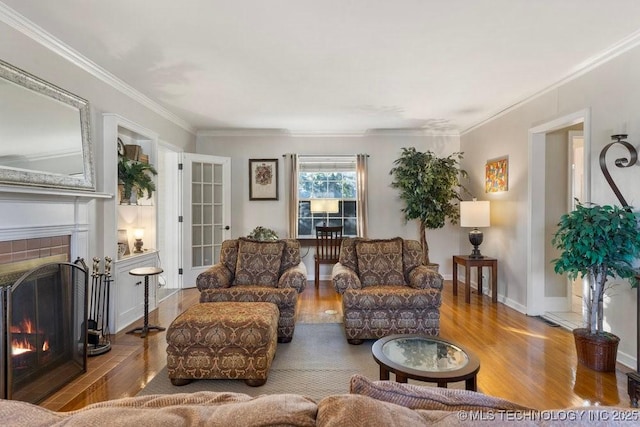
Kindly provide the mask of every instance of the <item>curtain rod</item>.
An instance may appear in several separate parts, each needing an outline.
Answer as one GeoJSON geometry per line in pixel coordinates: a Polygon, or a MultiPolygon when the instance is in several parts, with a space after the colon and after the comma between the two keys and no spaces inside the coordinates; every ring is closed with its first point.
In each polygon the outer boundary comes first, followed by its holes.
{"type": "MultiPolygon", "coordinates": [[[[354,157],[360,154],[339,154],[335,155],[327,154],[300,154],[297,156],[312,157],[331,157],[335,158],[336,157],[354,157]]],[[[362,154],[369,158],[371,156],[367,154],[366,154],[362,154]]],[[[283,154],[282,157],[285,157],[289,154],[283,154]]],[[[293,153],[288,153],[291,154],[293,153]]]]}

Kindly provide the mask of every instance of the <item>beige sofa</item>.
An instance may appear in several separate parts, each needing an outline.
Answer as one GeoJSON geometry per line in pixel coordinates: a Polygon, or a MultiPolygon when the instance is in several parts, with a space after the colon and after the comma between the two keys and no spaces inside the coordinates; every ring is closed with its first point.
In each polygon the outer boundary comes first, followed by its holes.
{"type": "Polygon", "coordinates": [[[342,295],[343,321],[346,335],[350,344],[359,344],[365,339],[376,339],[393,334],[423,334],[437,336],[439,332],[439,325],[441,298],[443,279],[441,275],[422,264],[422,250],[419,242],[414,240],[405,240],[399,237],[391,239],[375,239],[349,238],[343,240],[341,248],[339,261],[332,270],[332,281],[337,292],[342,295]]]}
{"type": "Polygon", "coordinates": [[[501,399],[466,390],[445,389],[384,381],[372,381],[357,375],[351,378],[350,393],[328,396],[317,402],[301,395],[289,394],[262,395],[257,397],[236,393],[199,392],[133,397],[92,404],[80,410],[66,413],[54,412],[29,403],[14,401],[0,401],[0,418],[4,427],[32,427],[57,425],[74,426],[277,426],[421,426],[432,425],[436,426],[487,425],[547,426],[572,424],[577,425],[634,425],[639,413],[628,408],[602,407],[581,407],[549,411],[538,411],[501,399]]]}

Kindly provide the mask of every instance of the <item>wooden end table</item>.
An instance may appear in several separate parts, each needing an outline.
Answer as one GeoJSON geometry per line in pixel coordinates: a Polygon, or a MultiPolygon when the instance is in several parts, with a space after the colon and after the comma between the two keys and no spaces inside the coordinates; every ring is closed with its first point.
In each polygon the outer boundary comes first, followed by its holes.
{"type": "Polygon", "coordinates": [[[461,264],[465,269],[465,302],[470,304],[470,296],[471,292],[470,281],[470,269],[477,266],[478,286],[478,293],[482,296],[482,267],[491,267],[491,295],[493,303],[497,303],[497,259],[489,257],[475,258],[463,255],[453,255],[453,295],[457,296],[458,280],[458,264],[461,264]]]}
{"type": "Polygon", "coordinates": [[[448,383],[464,381],[466,390],[477,391],[477,374],[480,368],[480,361],[473,353],[459,345],[437,337],[407,334],[408,335],[391,335],[377,340],[372,347],[372,354],[374,359],[380,367],[380,380],[389,380],[389,374],[393,371],[397,382],[406,383],[410,379],[437,383],[438,387],[446,388],[448,383]]]}

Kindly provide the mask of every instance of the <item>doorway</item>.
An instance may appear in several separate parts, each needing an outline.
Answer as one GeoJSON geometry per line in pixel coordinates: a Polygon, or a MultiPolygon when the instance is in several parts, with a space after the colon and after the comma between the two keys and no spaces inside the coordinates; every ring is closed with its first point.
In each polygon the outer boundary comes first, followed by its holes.
{"type": "Polygon", "coordinates": [[[181,247],[182,233],[178,220],[180,214],[181,188],[178,178],[178,168],[181,152],[178,148],[159,140],[158,149],[158,207],[158,245],[160,260],[160,265],[164,271],[158,278],[157,298],[158,302],[166,298],[182,288],[182,277],[179,273],[182,253],[181,247]]]}
{"type": "Polygon", "coordinates": [[[573,201],[575,197],[582,201],[588,201],[590,196],[589,189],[590,164],[588,159],[590,142],[589,133],[590,113],[588,108],[530,129],[529,134],[529,150],[530,154],[529,171],[529,222],[528,237],[529,241],[527,289],[527,314],[542,316],[571,330],[582,323],[581,295],[582,281],[575,285],[569,282],[565,276],[560,276],[554,272],[552,261],[558,254],[551,242],[560,216],[573,208],[573,201]],[[563,182],[567,184],[557,185],[563,182]]]}

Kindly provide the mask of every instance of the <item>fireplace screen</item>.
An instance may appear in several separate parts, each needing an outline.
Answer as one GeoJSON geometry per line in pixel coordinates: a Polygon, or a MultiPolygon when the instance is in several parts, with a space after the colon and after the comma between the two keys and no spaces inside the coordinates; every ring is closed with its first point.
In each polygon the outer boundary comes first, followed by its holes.
{"type": "Polygon", "coordinates": [[[23,275],[14,285],[3,287],[2,321],[3,336],[1,353],[3,372],[2,385],[5,398],[37,403],[43,400],[79,375],[86,371],[86,351],[87,287],[88,282],[86,269],[70,263],[53,263],[43,265],[23,275]]]}

